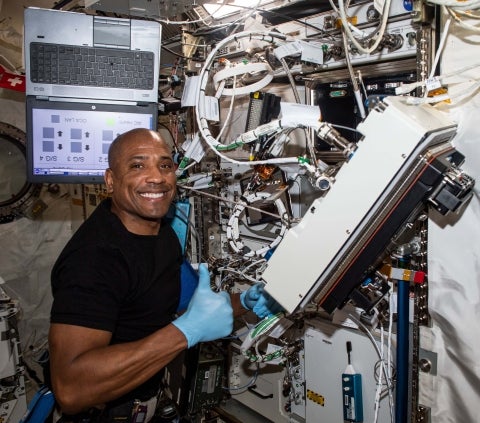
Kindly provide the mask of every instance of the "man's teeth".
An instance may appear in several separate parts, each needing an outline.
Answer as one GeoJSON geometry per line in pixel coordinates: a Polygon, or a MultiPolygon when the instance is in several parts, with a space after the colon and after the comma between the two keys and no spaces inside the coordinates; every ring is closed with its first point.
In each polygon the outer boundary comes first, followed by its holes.
{"type": "Polygon", "coordinates": [[[164,193],[144,193],[140,194],[142,197],[153,198],[160,198],[164,196],[166,194],[164,193]]]}

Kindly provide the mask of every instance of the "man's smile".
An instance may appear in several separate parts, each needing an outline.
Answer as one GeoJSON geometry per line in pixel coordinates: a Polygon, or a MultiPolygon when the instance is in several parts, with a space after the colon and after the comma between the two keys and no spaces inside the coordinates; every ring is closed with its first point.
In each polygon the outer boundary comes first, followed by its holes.
{"type": "Polygon", "coordinates": [[[168,193],[166,192],[157,193],[149,192],[147,193],[140,193],[140,196],[147,198],[151,198],[154,199],[163,197],[168,193]]]}

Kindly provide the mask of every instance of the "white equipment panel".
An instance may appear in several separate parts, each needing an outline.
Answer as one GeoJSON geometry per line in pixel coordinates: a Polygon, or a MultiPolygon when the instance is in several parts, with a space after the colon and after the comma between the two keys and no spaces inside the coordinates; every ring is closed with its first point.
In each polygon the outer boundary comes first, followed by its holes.
{"type": "Polygon", "coordinates": [[[249,408],[257,412],[270,421],[278,423],[297,423],[304,422],[305,410],[303,363],[303,356],[296,372],[292,388],[294,394],[299,394],[290,406],[290,411],[286,410],[287,399],[283,394],[283,382],[286,369],[278,364],[260,363],[252,363],[232,344],[232,351],[229,372],[229,387],[233,398],[249,408]]]}
{"type": "MultiPolygon", "coordinates": [[[[306,422],[343,422],[343,406],[342,381],[341,376],[344,372],[348,361],[346,346],[347,340],[352,343],[351,361],[356,372],[362,374],[363,422],[374,422],[374,415],[375,393],[377,388],[375,378],[378,374],[379,368],[377,364],[379,359],[372,341],[363,333],[354,329],[347,329],[318,321],[308,321],[304,339],[305,343],[306,409],[306,422]]],[[[381,399],[377,422],[391,422],[388,394],[381,399]]],[[[385,376],[381,379],[385,382],[385,376]]]]}
{"type": "Polygon", "coordinates": [[[315,200],[298,225],[290,229],[269,260],[268,265],[262,276],[266,284],[266,289],[290,314],[300,306],[305,306],[320,290],[323,299],[331,288],[329,275],[345,263],[342,257],[353,248],[365,248],[359,241],[366,230],[371,230],[371,219],[381,209],[383,201],[396,194],[393,188],[406,180],[408,171],[428,146],[446,142],[456,134],[456,126],[440,112],[427,105],[408,105],[403,97],[386,97],[383,102],[388,106],[381,110],[375,108],[357,128],[364,135],[352,159],[342,166],[330,191],[324,196],[315,200]]]}

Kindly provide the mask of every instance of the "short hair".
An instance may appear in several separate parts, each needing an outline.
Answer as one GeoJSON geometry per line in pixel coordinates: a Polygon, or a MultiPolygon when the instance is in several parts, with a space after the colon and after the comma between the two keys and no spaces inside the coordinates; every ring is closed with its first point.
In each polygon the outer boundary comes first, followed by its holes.
{"type": "Polygon", "coordinates": [[[111,144],[108,153],[108,164],[111,169],[115,166],[120,151],[121,151],[123,144],[131,139],[142,135],[146,136],[155,137],[160,141],[164,142],[158,133],[154,131],[147,128],[135,128],[117,136],[111,144]]]}

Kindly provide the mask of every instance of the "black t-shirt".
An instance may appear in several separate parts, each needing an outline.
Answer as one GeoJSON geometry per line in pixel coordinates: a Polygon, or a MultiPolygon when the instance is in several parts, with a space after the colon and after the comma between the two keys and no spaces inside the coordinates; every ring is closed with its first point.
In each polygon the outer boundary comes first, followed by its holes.
{"type": "MultiPolygon", "coordinates": [[[[163,222],[158,235],[150,236],[138,235],[128,232],[117,216],[110,211],[111,199],[105,199],[79,228],[65,247],[53,267],[51,281],[54,300],[51,311],[51,322],[75,325],[112,332],[112,344],[138,340],[169,324],[173,320],[180,298],[180,267],[182,259],[181,246],[175,233],[168,223],[163,222]]],[[[138,389],[148,389],[158,382],[158,376],[138,389]]]]}

